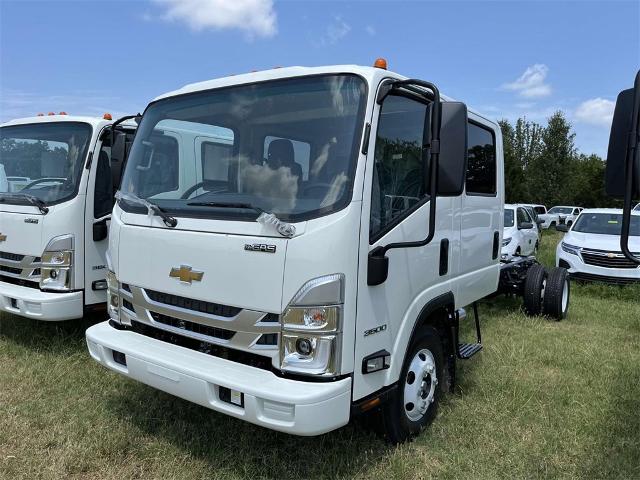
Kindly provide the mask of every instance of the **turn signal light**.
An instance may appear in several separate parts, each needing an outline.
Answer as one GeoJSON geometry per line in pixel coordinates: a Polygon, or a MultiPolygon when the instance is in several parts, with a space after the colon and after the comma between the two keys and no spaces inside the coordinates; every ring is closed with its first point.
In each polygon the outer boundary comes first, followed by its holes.
{"type": "Polygon", "coordinates": [[[387,63],[386,59],[382,58],[377,58],[379,59],[376,59],[373,66],[376,68],[387,69],[387,63]]]}
{"type": "Polygon", "coordinates": [[[112,115],[110,113],[106,113],[103,115],[103,119],[108,120],[112,120],[112,115]]]}

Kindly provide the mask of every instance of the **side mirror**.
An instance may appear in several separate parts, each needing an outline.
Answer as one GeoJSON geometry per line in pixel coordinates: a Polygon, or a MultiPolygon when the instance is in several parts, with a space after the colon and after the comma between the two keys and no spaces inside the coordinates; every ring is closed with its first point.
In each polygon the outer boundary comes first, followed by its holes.
{"type": "Polygon", "coordinates": [[[106,219],[99,222],[93,224],[93,240],[97,242],[106,239],[108,236],[108,228],[106,219]]]}
{"type": "Polygon", "coordinates": [[[439,161],[437,195],[442,196],[457,196],[463,193],[467,165],[468,152],[467,123],[468,119],[466,104],[459,102],[441,102],[440,152],[439,161]]]}
{"type": "Polygon", "coordinates": [[[522,222],[518,224],[518,229],[532,229],[533,227],[533,223],[529,222],[522,222]]]}
{"type": "Polygon", "coordinates": [[[544,224],[545,221],[541,219],[537,219],[536,222],[537,225],[541,225],[544,224]]]}
{"type": "Polygon", "coordinates": [[[562,232],[566,232],[565,233],[569,231],[569,227],[566,225],[556,225],[556,231],[562,232]]]}
{"type": "Polygon", "coordinates": [[[111,153],[111,162],[112,182],[114,191],[118,190],[120,184],[122,169],[128,153],[129,142],[127,142],[127,136],[125,132],[117,131],[112,132],[111,153]]]}

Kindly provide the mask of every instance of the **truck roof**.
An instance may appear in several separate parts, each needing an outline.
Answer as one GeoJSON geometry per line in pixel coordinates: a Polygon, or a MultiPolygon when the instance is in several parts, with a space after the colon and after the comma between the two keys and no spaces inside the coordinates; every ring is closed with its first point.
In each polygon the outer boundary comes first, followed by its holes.
{"type": "MultiPolygon", "coordinates": [[[[399,74],[382,68],[353,65],[332,65],[330,66],[309,67],[297,66],[277,68],[234,75],[188,84],[176,90],[171,91],[156,97],[153,101],[159,100],[174,96],[203,91],[230,86],[255,83],[271,80],[325,74],[333,74],[348,73],[361,76],[371,84],[376,84],[384,78],[389,78],[402,80],[409,78],[399,74]]],[[[469,111],[489,122],[499,129],[496,121],[469,108],[469,111]]],[[[445,101],[456,101],[445,95],[441,92],[441,99],[445,101]]]]}
{"type": "MultiPolygon", "coordinates": [[[[65,115],[56,114],[54,115],[50,115],[36,116],[13,119],[4,123],[0,124],[0,127],[20,125],[26,124],[45,123],[70,122],[78,122],[87,123],[96,128],[100,128],[104,126],[112,124],[117,119],[111,120],[107,120],[102,117],[85,116],[75,115],[65,115]]],[[[120,125],[131,128],[135,128],[138,126],[131,120],[127,120],[120,125]]]]}

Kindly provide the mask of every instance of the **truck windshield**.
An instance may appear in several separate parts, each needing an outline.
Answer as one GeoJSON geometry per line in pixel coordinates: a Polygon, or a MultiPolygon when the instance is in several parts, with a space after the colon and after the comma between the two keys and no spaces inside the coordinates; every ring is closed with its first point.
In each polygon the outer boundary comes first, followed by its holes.
{"type": "Polygon", "coordinates": [[[84,163],[93,129],[89,124],[78,122],[56,122],[54,123],[30,124],[0,127],[0,195],[9,193],[3,199],[3,203],[30,203],[25,197],[35,197],[47,204],[58,203],[74,197],[77,193],[84,163]]]}
{"type": "Polygon", "coordinates": [[[573,210],[573,209],[569,207],[554,207],[549,210],[549,213],[558,214],[571,214],[573,210]]]}
{"type": "MultiPolygon", "coordinates": [[[[622,218],[622,214],[596,213],[584,213],[579,216],[572,230],[575,232],[595,234],[612,235],[621,236],[622,218]]],[[[630,227],[630,236],[640,236],[640,215],[632,215],[630,227]]]]}
{"type": "MultiPolygon", "coordinates": [[[[365,109],[366,85],[359,76],[343,74],[316,76],[279,80],[222,88],[167,98],[151,104],[144,114],[126,165],[121,190],[152,202],[169,214],[177,216],[254,219],[260,210],[271,212],[283,220],[299,221],[330,213],[344,207],[350,201],[365,109]]],[[[120,199],[120,205],[127,211],[142,211],[141,206],[120,199]]]]}

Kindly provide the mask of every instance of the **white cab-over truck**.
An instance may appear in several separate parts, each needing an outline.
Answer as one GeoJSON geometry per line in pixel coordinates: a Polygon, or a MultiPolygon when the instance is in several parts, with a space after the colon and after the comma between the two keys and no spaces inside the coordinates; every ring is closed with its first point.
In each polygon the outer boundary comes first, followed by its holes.
{"type": "Polygon", "coordinates": [[[124,172],[119,199],[113,211],[109,242],[109,319],[86,330],[89,353],[97,362],[126,376],[214,410],[275,430],[301,435],[318,435],[345,425],[357,413],[380,409],[389,440],[401,441],[419,432],[434,416],[440,394],[455,382],[456,360],[469,358],[481,348],[477,321],[478,342],[462,343],[458,334],[465,307],[498,290],[503,222],[503,150],[498,124],[440,95],[435,85],[387,71],[380,60],[378,68],[347,66],[281,68],[192,84],[157,98],[145,110],[124,172]],[[172,132],[179,123],[184,132],[180,137],[172,132]]]}
{"type": "Polygon", "coordinates": [[[113,121],[107,113],[104,118],[72,116],[63,113],[12,120],[0,126],[0,309],[21,316],[41,320],[57,321],[81,318],[86,311],[106,308],[106,273],[107,223],[113,207],[114,183],[118,180],[124,151],[131,143],[135,126],[121,122],[115,126],[117,141],[112,151],[110,144],[113,121]]]}

